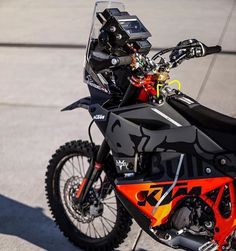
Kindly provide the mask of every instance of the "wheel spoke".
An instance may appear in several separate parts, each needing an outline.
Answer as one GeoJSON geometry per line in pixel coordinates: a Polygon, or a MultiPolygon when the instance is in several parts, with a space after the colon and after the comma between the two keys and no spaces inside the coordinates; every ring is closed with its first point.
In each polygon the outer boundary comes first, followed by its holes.
{"type": "Polygon", "coordinates": [[[69,171],[66,171],[63,167],[62,171],[69,177],[71,177],[71,175],[67,172],[69,171]]]}
{"type": "Polygon", "coordinates": [[[87,226],[87,229],[85,234],[88,235],[88,230],[89,226],[87,226]]]}
{"type": "Polygon", "coordinates": [[[104,198],[103,200],[105,201],[108,200],[115,198],[115,194],[114,196],[104,198]]]}
{"type": "MultiPolygon", "coordinates": [[[[74,156],[70,161],[71,164],[73,168],[73,174],[75,170],[76,170],[81,177],[82,179],[82,175],[81,172],[75,164],[74,161],[74,156]]],[[[77,156],[77,158],[78,158],[78,157],[77,156]]]]}
{"type": "Polygon", "coordinates": [[[117,215],[113,212],[115,211],[112,211],[112,209],[115,210],[116,213],[118,211],[112,207],[111,207],[104,203],[104,204],[116,218],[117,215]]]}
{"type": "Polygon", "coordinates": [[[68,158],[68,162],[71,164],[72,168],[72,175],[75,176],[74,170],[75,168],[71,158],[69,160],[68,158]]]}
{"type": "Polygon", "coordinates": [[[91,226],[89,222],[89,234],[91,238],[92,236],[91,226]]]}
{"type": "Polygon", "coordinates": [[[84,174],[82,167],[81,169],[81,164],[79,158],[79,156],[77,156],[77,159],[80,171],[82,177],[86,176],[85,175],[85,172],[84,174]]]}
{"type": "Polygon", "coordinates": [[[99,218],[101,222],[103,227],[104,235],[104,236],[108,235],[106,233],[106,230],[108,234],[109,232],[109,231],[103,221],[101,217],[99,217],[99,218]]]}
{"type": "Polygon", "coordinates": [[[106,192],[109,188],[108,186],[108,188],[104,186],[109,182],[107,182],[103,183],[102,181],[102,185],[100,193],[100,199],[102,196],[104,191],[105,194],[106,192]]]}
{"type": "Polygon", "coordinates": [[[85,177],[86,171],[85,173],[84,161],[83,156],[81,156],[82,161],[82,165],[84,174],[85,177]]]}
{"type": "MultiPolygon", "coordinates": [[[[80,167],[79,167],[76,165],[75,164],[76,169],[82,179],[84,177],[81,171],[80,167]]],[[[77,156],[77,158],[78,158],[78,157],[77,156]]]]}
{"type": "Polygon", "coordinates": [[[109,205],[109,203],[103,202],[103,204],[104,204],[108,207],[112,209],[117,212],[117,209],[109,205]]]}
{"type": "Polygon", "coordinates": [[[89,223],[86,231],[86,236],[89,232],[89,225],[90,227],[89,223]]]}
{"type": "Polygon", "coordinates": [[[98,234],[99,238],[102,238],[98,231],[96,229],[93,222],[91,222],[92,225],[96,233],[98,234]]]}
{"type": "Polygon", "coordinates": [[[70,167],[69,165],[68,167],[68,163],[72,164],[71,163],[69,158],[65,163],[64,165],[67,169],[66,170],[70,173],[70,177],[75,175],[72,174],[74,173],[73,172],[70,167]]]}
{"type": "Polygon", "coordinates": [[[112,229],[114,227],[111,225],[112,222],[115,226],[115,222],[112,221],[103,216],[101,216],[108,224],[112,229]],[[111,223],[110,223],[110,222],[111,222],[111,223]]]}
{"type": "Polygon", "coordinates": [[[67,180],[60,178],[60,182],[62,182],[66,183],[67,180]]]}

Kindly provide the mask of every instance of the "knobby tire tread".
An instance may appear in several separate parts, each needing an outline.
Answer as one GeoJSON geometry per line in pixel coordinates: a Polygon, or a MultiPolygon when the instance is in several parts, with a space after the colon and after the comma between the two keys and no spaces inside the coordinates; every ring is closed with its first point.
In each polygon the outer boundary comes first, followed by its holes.
{"type": "Polygon", "coordinates": [[[55,181],[55,173],[57,168],[60,161],[68,155],[73,154],[77,154],[85,157],[92,158],[93,154],[93,149],[92,144],[87,141],[78,140],[69,142],[59,148],[52,157],[48,164],[47,169],[45,181],[45,186],[47,202],[51,213],[54,220],[56,224],[65,237],[76,246],[81,248],[87,251],[109,251],[113,250],[123,243],[129,232],[132,224],[132,220],[129,214],[119,201],[117,198],[117,217],[115,225],[112,231],[106,236],[100,239],[92,239],[88,237],[78,230],[68,218],[65,211],[60,199],[59,194],[54,185],[55,181]]]}

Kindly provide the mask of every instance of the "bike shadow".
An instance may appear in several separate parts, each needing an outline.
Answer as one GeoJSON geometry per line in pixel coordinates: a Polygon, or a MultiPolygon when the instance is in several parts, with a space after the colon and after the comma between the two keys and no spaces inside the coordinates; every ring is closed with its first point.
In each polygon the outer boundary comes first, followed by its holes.
{"type": "MultiPolygon", "coordinates": [[[[10,198],[0,194],[0,234],[7,235],[15,236],[20,238],[38,247],[48,251],[63,251],[67,250],[74,251],[82,251],[81,249],[77,248],[70,243],[60,232],[56,226],[54,221],[43,213],[43,208],[37,207],[32,207],[10,198]]],[[[135,251],[148,251],[143,249],[138,249],[135,251]]],[[[115,251],[123,251],[119,249],[115,251]]],[[[11,245],[14,246],[14,244],[11,245]]]]}
{"type": "Polygon", "coordinates": [[[50,218],[44,214],[43,209],[38,207],[32,207],[12,199],[0,194],[0,234],[16,236],[27,241],[32,244],[45,250],[52,251],[63,251],[67,250],[74,251],[79,251],[80,249],[74,247],[60,232],[55,225],[54,221],[50,218]]]}

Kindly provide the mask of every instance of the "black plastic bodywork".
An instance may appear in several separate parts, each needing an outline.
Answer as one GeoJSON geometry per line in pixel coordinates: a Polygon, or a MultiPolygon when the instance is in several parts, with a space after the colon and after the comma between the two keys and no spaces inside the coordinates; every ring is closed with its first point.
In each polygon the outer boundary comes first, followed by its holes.
{"type": "Polygon", "coordinates": [[[109,111],[96,104],[90,106],[90,113],[93,118],[99,115],[101,119],[94,119],[97,125],[104,136],[112,151],[117,154],[128,157],[134,157],[135,153],[148,152],[152,152],[173,151],[181,153],[190,153],[198,157],[209,161],[213,159],[215,155],[223,151],[221,147],[194,125],[192,125],[166,103],[164,106],[158,106],[154,104],[140,104],[109,111]],[[148,127],[150,120],[154,126],[154,120],[157,120],[156,129],[147,129],[144,127],[148,127]]]}
{"type": "MultiPolygon", "coordinates": [[[[232,177],[236,177],[236,166],[235,162],[236,158],[234,146],[235,142],[234,124],[236,120],[229,118],[231,123],[225,122],[225,127],[219,126],[218,132],[224,135],[229,133],[233,136],[227,143],[231,147],[226,147],[225,138],[215,137],[211,134],[208,134],[208,130],[215,130],[217,123],[211,124],[214,129],[210,129],[211,125],[207,123],[204,127],[202,121],[196,121],[195,115],[185,115],[187,108],[193,112],[200,104],[185,95],[174,96],[161,106],[151,103],[144,103],[111,109],[104,109],[101,105],[91,102],[90,97],[83,98],[66,107],[62,111],[75,109],[80,107],[88,109],[93,119],[102,133],[112,152],[115,160],[124,160],[134,166],[136,154],[157,152],[158,153],[171,152],[182,153],[195,158],[200,162],[207,163],[221,172],[232,177]],[[226,159],[224,165],[220,165],[221,159],[226,159]],[[231,131],[226,131],[227,126],[231,128],[231,131]],[[184,109],[180,108],[184,105],[184,109]]],[[[226,115],[217,119],[220,120],[221,126],[226,115]]],[[[198,166],[203,166],[198,163],[198,166]]]]}
{"type": "Polygon", "coordinates": [[[80,99],[77,101],[62,109],[61,111],[68,111],[73,110],[79,108],[83,108],[87,110],[88,110],[90,105],[91,105],[91,101],[90,97],[86,97],[81,99],[80,99]]]}
{"type": "Polygon", "coordinates": [[[177,95],[172,97],[169,101],[172,106],[181,114],[187,119],[197,126],[203,131],[226,149],[229,151],[236,151],[236,119],[232,118],[210,109],[204,106],[193,100],[185,95],[177,95]],[[192,105],[191,102],[195,102],[192,105]]]}

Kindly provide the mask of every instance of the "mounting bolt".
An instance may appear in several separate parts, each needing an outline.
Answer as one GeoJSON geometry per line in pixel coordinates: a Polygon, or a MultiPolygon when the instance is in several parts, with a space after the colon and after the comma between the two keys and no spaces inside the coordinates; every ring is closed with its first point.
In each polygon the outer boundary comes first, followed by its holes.
{"type": "Polygon", "coordinates": [[[115,32],[116,31],[116,27],[115,26],[111,26],[110,29],[111,32],[115,32]]]}
{"type": "Polygon", "coordinates": [[[227,161],[226,163],[226,159],[222,158],[220,161],[221,166],[222,165],[226,165],[227,161]]]}
{"type": "Polygon", "coordinates": [[[170,239],[171,241],[172,237],[171,235],[167,233],[164,237],[164,239],[169,241],[170,239]]]}
{"type": "Polygon", "coordinates": [[[119,63],[119,59],[115,58],[114,57],[111,61],[111,64],[115,66],[116,65],[119,63]]]}
{"type": "Polygon", "coordinates": [[[210,174],[212,172],[211,168],[207,167],[205,170],[207,174],[210,174]]]}
{"type": "Polygon", "coordinates": [[[121,40],[122,39],[122,35],[121,34],[117,34],[116,37],[117,40],[121,40]]]}

